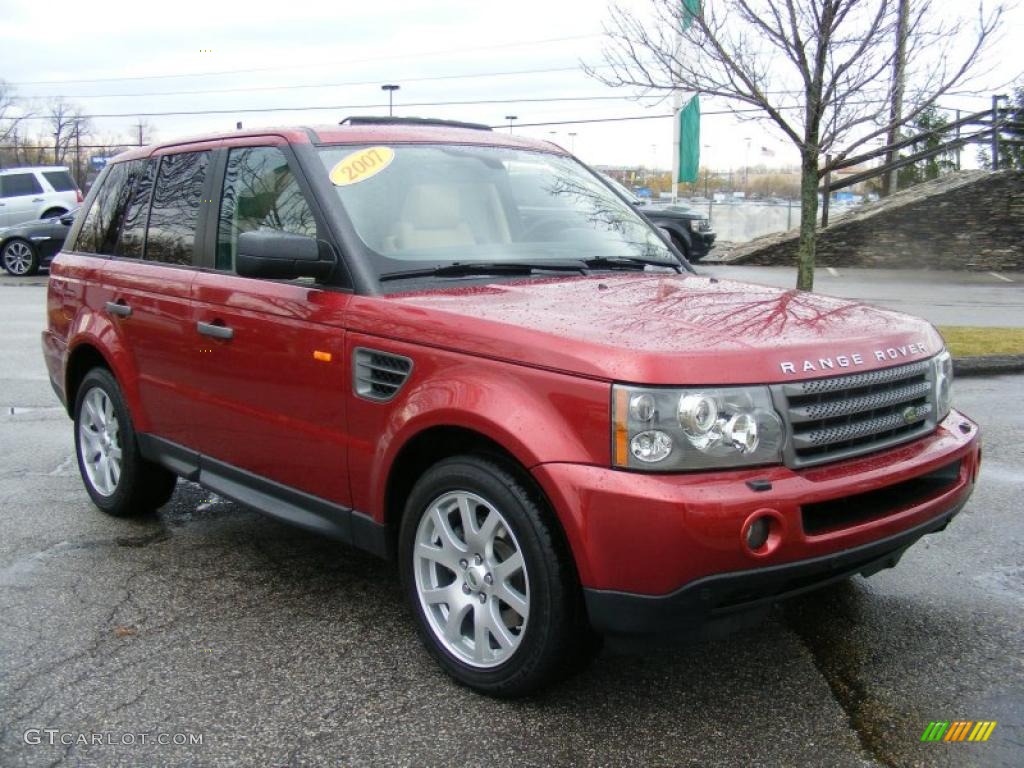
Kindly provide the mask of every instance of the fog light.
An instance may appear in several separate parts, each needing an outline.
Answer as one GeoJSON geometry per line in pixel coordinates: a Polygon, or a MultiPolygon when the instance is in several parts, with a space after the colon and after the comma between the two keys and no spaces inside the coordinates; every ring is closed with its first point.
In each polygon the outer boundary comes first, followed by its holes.
{"type": "Polygon", "coordinates": [[[633,456],[638,460],[643,462],[652,463],[661,461],[668,457],[672,450],[672,439],[668,434],[659,430],[650,430],[639,433],[632,438],[630,448],[633,456]]]}
{"type": "Polygon", "coordinates": [[[761,549],[767,541],[770,534],[770,519],[767,517],[759,517],[750,523],[747,529],[746,538],[747,545],[750,549],[755,551],[761,549]]]}

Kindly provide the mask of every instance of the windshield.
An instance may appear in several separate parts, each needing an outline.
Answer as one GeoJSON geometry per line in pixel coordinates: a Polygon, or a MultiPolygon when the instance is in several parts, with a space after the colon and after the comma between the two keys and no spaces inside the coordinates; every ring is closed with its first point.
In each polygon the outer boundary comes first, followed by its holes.
{"type": "Polygon", "coordinates": [[[655,231],[619,197],[576,160],[558,155],[503,148],[454,145],[405,145],[362,147],[347,145],[320,149],[321,160],[357,233],[370,252],[377,275],[455,264],[489,263],[540,264],[585,259],[631,259],[677,267],[679,262],[655,231]]]}

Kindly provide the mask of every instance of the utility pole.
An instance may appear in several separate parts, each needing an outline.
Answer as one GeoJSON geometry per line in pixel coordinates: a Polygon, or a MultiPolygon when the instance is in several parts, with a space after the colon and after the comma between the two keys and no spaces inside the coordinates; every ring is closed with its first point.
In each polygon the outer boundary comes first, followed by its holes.
{"type": "Polygon", "coordinates": [[[141,118],[137,124],[138,146],[143,146],[143,123],[141,118]]]}
{"type": "MultiPolygon", "coordinates": [[[[889,119],[890,124],[887,136],[887,145],[891,147],[899,140],[899,128],[898,124],[902,117],[902,106],[905,83],[905,67],[907,36],[907,29],[909,21],[909,0],[899,0],[896,48],[893,65],[892,90],[889,119]]],[[[897,189],[897,171],[893,169],[882,176],[882,195],[887,196],[897,189]]],[[[886,154],[886,165],[896,161],[896,151],[890,148],[886,154]]]]}
{"type": "Polygon", "coordinates": [[[513,121],[517,120],[519,116],[513,115],[505,115],[505,119],[509,121],[509,132],[511,135],[513,128],[513,121]]]}
{"type": "Polygon", "coordinates": [[[80,134],[81,120],[75,119],[75,172],[74,177],[77,185],[81,188],[83,185],[81,177],[81,164],[80,141],[80,134]]]}
{"type": "Polygon", "coordinates": [[[578,134],[574,132],[569,132],[568,135],[570,139],[570,152],[574,154],[575,150],[575,138],[578,134]]]}
{"type": "Polygon", "coordinates": [[[745,142],[746,146],[745,153],[744,172],[743,177],[744,195],[748,194],[749,188],[749,156],[751,141],[751,137],[745,137],[745,142]]]}

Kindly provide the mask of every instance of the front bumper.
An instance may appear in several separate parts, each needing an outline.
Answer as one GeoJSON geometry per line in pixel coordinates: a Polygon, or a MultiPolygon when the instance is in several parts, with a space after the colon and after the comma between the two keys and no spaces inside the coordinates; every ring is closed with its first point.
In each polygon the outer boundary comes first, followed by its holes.
{"type": "Polygon", "coordinates": [[[703,256],[710,252],[714,245],[716,238],[716,233],[713,231],[699,231],[697,232],[691,232],[692,246],[692,251],[694,255],[703,256]]]}
{"type": "Polygon", "coordinates": [[[932,434],[892,449],[831,464],[798,470],[780,466],[735,471],[656,475],[569,464],[546,464],[534,468],[534,474],[560,516],[576,561],[593,625],[602,632],[631,633],[686,626],[770,606],[771,602],[850,576],[892,565],[921,536],[944,527],[963,506],[973,490],[980,458],[978,428],[954,410],[932,434]],[[745,523],[755,514],[770,513],[779,523],[778,545],[768,553],[750,551],[744,540],[745,523]],[[861,514],[851,515],[845,503],[851,499],[862,499],[861,514]],[[922,477],[947,477],[940,486],[922,483],[922,477]],[[808,515],[834,514],[834,519],[824,524],[808,515]]]}

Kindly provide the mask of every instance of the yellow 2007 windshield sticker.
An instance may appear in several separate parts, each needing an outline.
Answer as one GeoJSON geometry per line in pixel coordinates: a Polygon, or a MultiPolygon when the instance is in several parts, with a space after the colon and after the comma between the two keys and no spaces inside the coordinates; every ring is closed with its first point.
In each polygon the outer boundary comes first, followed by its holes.
{"type": "Polygon", "coordinates": [[[383,146],[377,146],[356,151],[345,156],[332,169],[329,176],[333,184],[337,186],[344,186],[363,181],[375,175],[386,168],[393,161],[395,153],[391,148],[383,146]]]}

